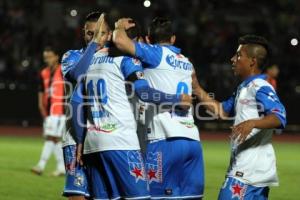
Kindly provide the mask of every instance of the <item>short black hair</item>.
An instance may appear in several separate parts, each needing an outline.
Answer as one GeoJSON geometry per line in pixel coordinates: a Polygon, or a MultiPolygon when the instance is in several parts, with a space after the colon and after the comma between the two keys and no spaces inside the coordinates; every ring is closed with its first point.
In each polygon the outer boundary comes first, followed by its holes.
{"type": "Polygon", "coordinates": [[[239,45],[247,45],[247,53],[249,57],[254,57],[257,59],[257,63],[258,67],[262,70],[264,70],[265,66],[267,65],[268,59],[270,52],[269,47],[269,43],[264,37],[255,35],[246,35],[241,37],[240,37],[238,41],[239,45]]]}
{"type": "Polygon", "coordinates": [[[275,67],[275,68],[279,68],[279,66],[278,65],[273,63],[274,64],[270,64],[266,66],[265,65],[264,72],[265,72],[275,67]]]}
{"type": "Polygon", "coordinates": [[[62,51],[58,50],[60,49],[52,45],[48,45],[42,50],[45,51],[50,51],[59,56],[60,56],[61,52],[62,51]]]}
{"type": "Polygon", "coordinates": [[[110,30],[113,30],[114,29],[114,25],[117,20],[117,18],[111,14],[109,13],[103,13],[104,15],[104,22],[106,23],[110,30]]]}
{"type": "Polygon", "coordinates": [[[86,22],[97,22],[101,14],[101,12],[97,11],[95,11],[90,13],[86,16],[85,21],[86,22]]]}
{"type": "MultiPolygon", "coordinates": [[[[136,25],[132,27],[125,31],[130,39],[133,39],[137,38],[137,41],[141,36],[141,28],[138,22],[134,20],[131,20],[130,22],[135,24],[136,25]]],[[[117,48],[116,47],[112,41],[110,44],[109,52],[109,56],[115,57],[120,56],[131,56],[122,52],[117,48]]]]}
{"type": "Polygon", "coordinates": [[[127,32],[128,37],[132,39],[141,37],[141,28],[140,24],[136,21],[135,20],[131,20],[130,22],[135,24],[135,26],[130,28],[127,31],[126,29],[126,34],[127,32]]]}
{"type": "Polygon", "coordinates": [[[171,38],[174,34],[174,31],[172,22],[169,18],[163,17],[158,17],[154,18],[150,25],[148,29],[148,35],[151,42],[152,43],[169,42],[171,38]]]}

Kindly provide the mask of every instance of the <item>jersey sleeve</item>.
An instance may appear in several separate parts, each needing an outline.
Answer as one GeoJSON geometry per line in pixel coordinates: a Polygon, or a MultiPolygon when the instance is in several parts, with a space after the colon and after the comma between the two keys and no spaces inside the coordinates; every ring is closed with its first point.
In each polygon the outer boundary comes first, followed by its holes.
{"type": "Polygon", "coordinates": [[[121,62],[121,66],[120,66],[122,73],[124,76],[126,80],[127,80],[130,75],[134,72],[143,71],[143,67],[141,66],[141,62],[137,59],[134,58],[124,57],[121,62]]]}
{"type": "Polygon", "coordinates": [[[125,56],[121,62],[121,70],[126,80],[132,82],[134,86],[134,91],[136,95],[137,95],[139,99],[145,102],[149,102],[157,104],[164,103],[170,103],[172,104],[179,103],[181,99],[179,95],[171,94],[164,93],[160,91],[150,87],[146,79],[144,79],[143,69],[139,60],[132,58],[126,57],[125,56]]]}
{"type": "Polygon", "coordinates": [[[84,98],[85,93],[84,86],[84,82],[82,81],[78,84],[77,84],[74,90],[74,91],[71,96],[71,101],[79,103],[83,103],[84,101],[83,96],[84,98]]]}
{"type": "Polygon", "coordinates": [[[235,99],[235,95],[234,93],[231,97],[221,103],[222,105],[223,110],[230,115],[233,115],[234,113],[234,105],[235,99]]]}
{"type": "Polygon", "coordinates": [[[286,113],[285,108],[281,102],[280,101],[277,95],[273,89],[269,86],[261,86],[256,93],[256,101],[257,101],[260,112],[266,115],[270,114],[274,114],[277,116],[281,123],[281,126],[278,128],[284,128],[286,125],[286,113]]]}
{"type": "Polygon", "coordinates": [[[73,50],[69,50],[71,51],[68,51],[64,54],[62,58],[61,65],[63,76],[66,79],[68,79],[68,76],[67,76],[70,71],[74,68],[75,68],[76,64],[77,63],[79,58],[78,57],[77,52],[76,54],[73,50]]]}
{"type": "Polygon", "coordinates": [[[94,54],[98,46],[97,43],[91,41],[82,55],[78,54],[77,55],[77,56],[70,53],[70,55],[69,56],[67,51],[67,55],[65,54],[62,61],[62,66],[63,64],[62,71],[64,76],[73,80],[77,80],[78,81],[81,76],[85,74],[88,69],[94,54]],[[65,60],[64,58],[65,56],[65,60]]]}
{"type": "Polygon", "coordinates": [[[162,47],[157,45],[153,45],[137,42],[135,42],[135,56],[139,59],[144,63],[145,63],[144,67],[149,68],[153,68],[157,67],[160,63],[162,58],[162,47]]]}

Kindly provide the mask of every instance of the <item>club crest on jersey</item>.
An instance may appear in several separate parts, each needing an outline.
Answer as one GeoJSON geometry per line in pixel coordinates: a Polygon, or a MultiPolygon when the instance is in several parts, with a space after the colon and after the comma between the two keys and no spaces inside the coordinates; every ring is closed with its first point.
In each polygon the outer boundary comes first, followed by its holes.
{"type": "Polygon", "coordinates": [[[135,72],[138,79],[144,79],[144,73],[140,71],[136,71],[138,72],[135,72]]]}
{"type": "Polygon", "coordinates": [[[128,151],[127,156],[128,163],[129,169],[129,171],[130,175],[134,177],[137,183],[140,180],[146,181],[145,171],[143,163],[143,161],[141,153],[138,151],[128,151]]]}
{"type": "Polygon", "coordinates": [[[74,184],[75,185],[78,187],[83,187],[84,183],[84,178],[82,174],[77,173],[75,177],[74,184]]]}
{"type": "Polygon", "coordinates": [[[234,199],[243,200],[244,198],[244,194],[246,190],[246,185],[242,186],[238,183],[234,183],[236,184],[232,184],[230,189],[232,193],[232,199],[234,199]]]}
{"type": "Polygon", "coordinates": [[[137,58],[132,58],[132,60],[133,64],[138,65],[142,64],[141,63],[137,58]]]}
{"type": "Polygon", "coordinates": [[[160,152],[148,152],[147,157],[146,170],[147,168],[147,176],[150,184],[152,181],[157,182],[161,183],[162,181],[162,153],[160,152]]]}

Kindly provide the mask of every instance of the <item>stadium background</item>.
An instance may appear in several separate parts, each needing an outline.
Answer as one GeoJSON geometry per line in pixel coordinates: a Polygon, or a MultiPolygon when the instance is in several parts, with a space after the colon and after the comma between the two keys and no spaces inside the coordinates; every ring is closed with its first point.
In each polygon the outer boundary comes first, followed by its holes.
{"type": "MultiPolygon", "coordinates": [[[[214,92],[215,97],[220,100],[224,99],[231,94],[238,83],[232,73],[230,59],[236,50],[238,37],[244,34],[253,33],[263,35],[270,41],[272,52],[270,64],[277,64],[281,70],[278,80],[278,93],[287,110],[288,115],[288,125],[283,134],[274,136],[275,144],[275,149],[278,155],[278,164],[281,186],[271,191],[271,199],[299,199],[300,159],[299,153],[300,147],[300,123],[298,102],[300,102],[300,81],[299,77],[300,67],[300,49],[298,44],[300,28],[300,0],[262,0],[258,1],[242,0],[229,0],[225,1],[211,0],[152,0],[148,8],[149,1],[139,0],[75,0],[71,1],[53,0],[0,0],[0,7],[0,182],[0,199],[58,199],[63,185],[63,179],[46,176],[36,177],[30,174],[29,170],[38,159],[42,144],[41,131],[41,118],[38,111],[37,100],[37,73],[44,65],[42,61],[42,49],[48,45],[53,45],[59,48],[62,53],[69,49],[79,49],[83,44],[81,32],[83,18],[88,12],[97,10],[109,12],[117,16],[128,16],[132,17],[145,27],[156,16],[168,16],[174,20],[178,47],[182,48],[184,54],[190,58],[196,68],[198,77],[202,85],[207,91],[214,92]]],[[[204,145],[206,168],[206,199],[215,199],[219,188],[222,183],[229,157],[228,134],[231,121],[221,122],[214,120],[196,121],[202,133],[204,145]]],[[[49,168],[54,165],[52,159],[49,168]]],[[[206,115],[202,109],[201,116],[206,115]]]]}

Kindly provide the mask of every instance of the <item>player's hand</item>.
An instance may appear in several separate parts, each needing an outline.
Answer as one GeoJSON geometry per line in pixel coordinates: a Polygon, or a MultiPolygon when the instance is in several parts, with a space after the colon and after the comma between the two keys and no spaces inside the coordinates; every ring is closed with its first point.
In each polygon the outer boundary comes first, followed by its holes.
{"type": "Polygon", "coordinates": [[[180,106],[181,108],[185,110],[187,110],[191,107],[192,101],[192,99],[193,101],[192,96],[185,94],[181,94],[180,99],[181,97],[180,106]]]}
{"type": "Polygon", "coordinates": [[[102,13],[98,19],[96,25],[94,35],[92,41],[96,43],[100,44],[102,39],[103,33],[103,28],[105,21],[104,22],[105,13],[102,13]]]}
{"type": "Polygon", "coordinates": [[[237,139],[238,142],[241,143],[245,141],[247,137],[251,132],[252,130],[255,126],[255,124],[253,120],[248,120],[232,127],[232,134],[231,136],[233,140],[237,139]]]}
{"type": "Polygon", "coordinates": [[[122,29],[126,30],[130,29],[130,28],[135,26],[135,23],[133,23],[131,18],[122,18],[118,20],[115,24],[115,29],[122,29]]]}
{"type": "Polygon", "coordinates": [[[83,164],[82,158],[83,144],[77,144],[76,155],[76,164],[78,164],[82,166],[83,164]]]}

